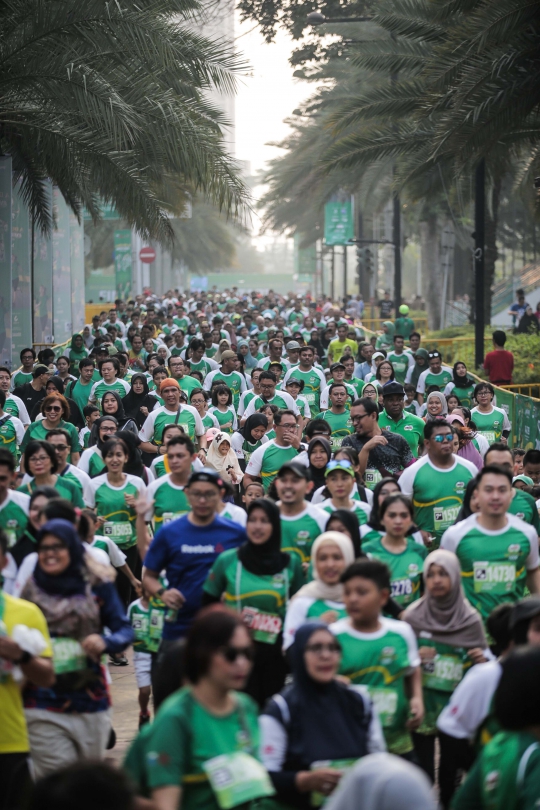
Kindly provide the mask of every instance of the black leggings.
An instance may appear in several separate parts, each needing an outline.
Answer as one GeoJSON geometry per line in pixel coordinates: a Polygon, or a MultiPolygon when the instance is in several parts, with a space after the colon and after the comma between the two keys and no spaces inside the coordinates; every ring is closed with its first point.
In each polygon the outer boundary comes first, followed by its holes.
{"type": "Polygon", "coordinates": [[[273,645],[255,641],[255,655],[254,664],[245,691],[258,703],[259,707],[263,708],[267,700],[283,688],[288,670],[287,662],[282,652],[282,638],[281,634],[273,645]]]}
{"type": "Polygon", "coordinates": [[[435,741],[438,736],[440,749],[440,756],[438,773],[439,795],[441,806],[447,810],[457,786],[461,771],[468,771],[472,766],[474,759],[474,751],[467,740],[457,739],[438,731],[437,735],[430,736],[416,733],[412,734],[414,746],[418,764],[425,772],[433,783],[435,779],[435,741]]]}
{"type": "MultiPolygon", "coordinates": [[[[116,589],[125,608],[137,597],[133,589],[130,582],[123,572],[119,572],[116,581],[116,589]]],[[[126,558],[126,562],[136,578],[140,580],[142,571],[142,563],[136,545],[124,551],[126,558]]]]}

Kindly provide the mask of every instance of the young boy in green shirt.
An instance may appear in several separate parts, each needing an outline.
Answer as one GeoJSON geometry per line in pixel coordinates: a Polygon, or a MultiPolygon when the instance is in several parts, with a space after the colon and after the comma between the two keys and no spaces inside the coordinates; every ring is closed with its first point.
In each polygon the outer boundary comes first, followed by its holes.
{"type": "Polygon", "coordinates": [[[344,602],[348,616],[329,626],[343,648],[340,673],[349,678],[352,684],[366,685],[378,712],[385,736],[389,752],[404,756],[414,750],[410,732],[418,728],[424,717],[421,670],[417,644],[413,631],[406,623],[383,617],[382,612],[391,593],[390,572],[387,566],[378,560],[356,561],[346,569],[341,578],[344,588],[344,602]]]}

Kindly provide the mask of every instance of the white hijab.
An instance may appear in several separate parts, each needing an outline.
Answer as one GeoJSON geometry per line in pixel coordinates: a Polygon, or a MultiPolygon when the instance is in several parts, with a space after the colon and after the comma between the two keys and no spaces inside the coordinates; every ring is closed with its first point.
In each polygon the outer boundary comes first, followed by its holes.
{"type": "Polygon", "coordinates": [[[355,559],[353,545],[351,539],[343,533],[335,531],[328,531],[320,535],[313,544],[311,551],[311,558],[313,577],[313,581],[304,586],[296,593],[295,598],[299,596],[313,598],[317,600],[343,602],[343,586],[340,582],[335,585],[328,585],[323,582],[318,572],[316,559],[318,551],[322,546],[328,544],[335,545],[339,548],[346,563],[346,567],[353,563],[355,559]]]}
{"type": "Polygon", "coordinates": [[[231,483],[230,467],[235,474],[238,484],[242,479],[244,474],[241,471],[238,460],[231,444],[231,436],[225,433],[219,432],[212,441],[209,449],[206,461],[206,465],[217,471],[225,481],[231,483]],[[226,455],[221,454],[219,448],[225,442],[229,442],[229,449],[226,455]]]}

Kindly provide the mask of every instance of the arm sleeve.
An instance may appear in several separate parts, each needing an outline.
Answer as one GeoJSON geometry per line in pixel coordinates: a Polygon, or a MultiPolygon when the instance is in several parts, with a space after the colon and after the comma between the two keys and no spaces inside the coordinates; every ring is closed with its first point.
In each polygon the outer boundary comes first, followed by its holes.
{"type": "Polygon", "coordinates": [[[124,565],[126,561],[126,556],[117,545],[114,541],[109,538],[106,538],[108,552],[110,560],[112,566],[116,568],[120,567],[124,565]]]}
{"type": "Polygon", "coordinates": [[[402,474],[399,479],[399,485],[403,494],[410,499],[412,499],[413,493],[414,483],[416,472],[415,465],[411,465],[411,466],[404,470],[402,474]]]}
{"type": "Polygon", "coordinates": [[[295,783],[296,771],[283,771],[282,768],[285,761],[288,744],[288,735],[281,719],[281,713],[274,700],[271,700],[259,720],[261,736],[261,755],[262,761],[269,773],[270,777],[278,795],[278,799],[285,802],[290,802],[293,806],[297,806],[299,796],[295,783]]]}
{"type": "Polygon", "coordinates": [[[327,409],[328,407],[329,390],[329,386],[325,386],[325,387],[321,394],[320,399],[320,408],[323,409],[327,409]]]}
{"type": "Polygon", "coordinates": [[[528,571],[535,570],[539,565],[539,554],[538,537],[535,527],[529,527],[528,535],[530,543],[530,552],[527,557],[526,566],[528,571]]]}
{"type": "Polygon", "coordinates": [[[291,646],[294,641],[296,630],[305,622],[307,611],[312,601],[306,598],[298,597],[289,603],[285,618],[283,632],[283,650],[287,650],[291,646]]]}
{"type": "Polygon", "coordinates": [[[18,446],[22,443],[24,439],[25,433],[24,427],[21,421],[15,417],[11,417],[15,428],[16,434],[16,439],[18,446]]]}
{"type": "Polygon", "coordinates": [[[187,725],[187,720],[176,714],[164,712],[154,721],[147,746],[146,762],[147,782],[150,790],[168,786],[181,787],[183,778],[187,772],[190,747],[190,735],[187,725]]]}
{"type": "Polygon", "coordinates": [[[203,592],[215,598],[219,599],[226,589],[226,580],[224,568],[222,561],[222,555],[220,555],[214,563],[203,586],[203,592]]]}
{"type": "Polygon", "coordinates": [[[103,636],[107,652],[111,653],[120,652],[127,648],[134,640],[134,633],[130,623],[115,587],[112,583],[104,583],[94,587],[93,591],[98,598],[100,605],[100,613],[102,625],[110,631],[109,635],[103,636]]]}
{"type": "Polygon", "coordinates": [[[245,471],[250,476],[260,477],[261,469],[262,468],[263,452],[266,445],[264,445],[256,449],[251,456],[245,471]]]}
{"type": "Polygon", "coordinates": [[[254,406],[255,402],[258,397],[256,395],[249,403],[244,412],[242,416],[245,420],[246,419],[255,412],[255,408],[254,406]]]}
{"type": "Polygon", "coordinates": [[[17,403],[19,408],[19,417],[22,422],[25,426],[29,425],[31,421],[25,404],[21,400],[17,403]]]}
{"type": "Polygon", "coordinates": [[[155,420],[153,416],[154,411],[151,411],[145,420],[139,432],[139,438],[143,441],[148,442],[152,440],[154,432],[154,424],[155,420]]]}
{"type": "Polygon", "coordinates": [[[422,372],[422,373],[419,377],[416,388],[417,392],[423,395],[425,392],[425,381],[427,374],[427,372],[422,372]]]}

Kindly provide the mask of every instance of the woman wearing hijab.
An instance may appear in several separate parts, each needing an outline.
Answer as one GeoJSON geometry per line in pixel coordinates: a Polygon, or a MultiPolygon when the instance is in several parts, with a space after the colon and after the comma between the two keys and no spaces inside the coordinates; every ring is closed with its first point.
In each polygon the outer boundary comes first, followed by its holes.
{"type": "Polygon", "coordinates": [[[282,653],[282,628],[289,599],[300,589],[304,581],[302,567],[298,555],[290,555],[281,551],[281,527],[279,510],[275,503],[266,498],[259,498],[249,505],[246,527],[248,540],[240,548],[222,552],[214,563],[204,587],[203,603],[223,601],[229,607],[239,612],[252,632],[255,645],[255,657],[254,666],[246,690],[262,707],[267,699],[282,688],[287,671],[286,663],[282,653]]]}
{"type": "Polygon", "coordinates": [[[78,466],[82,471],[86,473],[92,478],[103,473],[105,469],[105,464],[102,457],[102,451],[107,440],[111,438],[118,430],[118,424],[116,418],[112,416],[102,416],[93,423],[90,434],[89,445],[87,449],[83,451],[78,466]]]}
{"type": "Polygon", "coordinates": [[[58,770],[80,759],[102,759],[110,734],[110,702],[105,672],[100,662],[102,654],[121,652],[133,642],[133,632],[105,567],[101,573],[91,573],[85,562],[83,546],[73,525],[61,518],[46,522],[37,536],[38,561],[33,574],[24,587],[21,597],[37,605],[45,615],[51,636],[56,682],[50,689],[38,688],[27,682],[23,695],[34,770],[37,778],[58,770]],[[105,626],[109,634],[104,635],[105,626]]]}
{"type": "Polygon", "coordinates": [[[260,719],[262,760],[271,777],[279,802],[294,808],[307,808],[320,805],[339,783],[345,769],[367,754],[386,750],[379,719],[365,690],[352,689],[336,679],[341,657],[341,647],[324,622],[313,621],[298,628],[290,651],[293,682],[268,702],[260,719]]]}
{"type": "Polygon", "coordinates": [[[232,448],[235,453],[239,463],[240,469],[244,472],[252,454],[257,449],[263,444],[267,443],[269,439],[265,436],[268,426],[268,419],[263,413],[254,413],[248,417],[246,421],[242,427],[231,436],[231,444],[232,448]]]}
{"type": "Polygon", "coordinates": [[[408,371],[406,377],[406,383],[414,385],[415,389],[416,389],[419,378],[422,373],[427,370],[429,357],[427,350],[420,348],[415,353],[415,364],[408,371]]]}
{"type": "Polygon", "coordinates": [[[138,437],[138,429],[134,420],[126,415],[124,409],[122,400],[116,391],[108,391],[103,395],[102,402],[102,409],[103,415],[111,415],[115,417],[117,421],[119,430],[128,431],[138,437]]]}
{"type": "Polygon", "coordinates": [[[250,353],[249,340],[242,338],[238,340],[237,347],[237,352],[240,357],[240,354],[245,371],[248,373],[257,366],[257,359],[250,353]]]}
{"type": "Polygon", "coordinates": [[[121,401],[126,418],[132,419],[140,430],[148,414],[159,404],[156,396],[150,393],[148,382],[146,375],[142,373],[135,373],[130,379],[131,390],[121,401]]]}
{"type": "Polygon", "coordinates": [[[302,587],[290,602],[285,619],[283,635],[283,647],[286,651],[293,643],[297,629],[314,618],[328,625],[346,616],[343,600],[343,586],[340,581],[341,574],[356,559],[352,541],[347,535],[338,531],[327,530],[316,539],[311,550],[311,568],[313,575],[313,580],[302,587]]]}
{"type": "Polygon", "coordinates": [[[231,445],[231,438],[229,434],[219,431],[213,439],[209,447],[206,459],[206,466],[210,467],[218,472],[225,481],[236,486],[240,484],[243,478],[244,474],[241,470],[237,456],[231,445]]]}
{"type": "Polygon", "coordinates": [[[83,337],[79,332],[72,335],[70,345],[64,352],[64,356],[69,360],[69,373],[78,378],[80,377],[79,362],[89,356],[89,353],[85,347],[83,337]]]}
{"type": "Polygon", "coordinates": [[[470,408],[473,404],[473,394],[476,383],[476,381],[468,375],[467,368],[464,362],[458,360],[453,367],[453,380],[447,384],[444,390],[444,395],[447,397],[453,394],[458,397],[460,404],[470,408]]]}
{"type": "Polygon", "coordinates": [[[125,474],[136,476],[142,479],[147,486],[153,477],[143,463],[142,455],[139,449],[141,442],[139,437],[129,430],[124,429],[117,431],[116,436],[124,441],[129,451],[128,460],[124,467],[125,474]]]}
{"type": "Polygon", "coordinates": [[[434,421],[448,415],[448,407],[445,395],[438,391],[433,391],[428,394],[426,402],[426,414],[424,418],[425,423],[434,421]]]}
{"type": "Polygon", "coordinates": [[[395,329],[394,323],[390,321],[384,321],[382,325],[383,330],[382,334],[378,335],[376,342],[376,349],[384,349],[387,351],[393,347],[393,341],[395,329]]]}
{"type": "MultiPolygon", "coordinates": [[[[434,781],[434,769],[435,739],[437,732],[436,722],[439,715],[448,703],[453,691],[471,666],[486,661],[485,653],[488,646],[480,614],[470,604],[463,594],[459,561],[455,555],[447,550],[440,549],[430,553],[424,561],[423,570],[425,595],[405,609],[402,619],[411,625],[418,640],[420,658],[422,663],[425,712],[424,720],[417,732],[412,732],[415,749],[420,765],[434,781]]],[[[439,781],[441,792],[449,790],[455,783],[456,769],[441,756],[439,768],[439,781]]]]}
{"type": "Polygon", "coordinates": [[[343,777],[338,788],[325,805],[325,810],[412,810],[437,810],[437,803],[433,794],[433,789],[423,773],[415,766],[398,756],[386,753],[377,753],[365,757],[343,777]]]}
{"type": "Polygon", "coordinates": [[[326,437],[322,436],[315,436],[309,443],[307,453],[309,464],[308,466],[313,484],[311,491],[307,494],[306,499],[311,501],[314,494],[319,489],[324,488],[326,484],[325,477],[325,469],[332,456],[332,451],[330,443],[326,437]]]}
{"type": "Polygon", "coordinates": [[[231,350],[231,344],[229,340],[223,338],[218,345],[218,349],[215,354],[213,359],[216,363],[221,364],[222,360],[222,354],[224,351],[231,350]]]}
{"type": "Polygon", "coordinates": [[[528,306],[527,307],[524,313],[521,317],[518,324],[514,329],[514,334],[538,334],[540,329],[540,325],[538,320],[533,312],[532,307],[528,306]]]}

